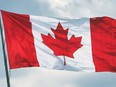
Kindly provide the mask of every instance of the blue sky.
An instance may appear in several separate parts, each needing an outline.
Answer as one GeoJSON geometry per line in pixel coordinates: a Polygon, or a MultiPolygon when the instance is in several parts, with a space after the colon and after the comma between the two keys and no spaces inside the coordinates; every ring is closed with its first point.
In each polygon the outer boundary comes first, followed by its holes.
{"type": "MultiPolygon", "coordinates": [[[[115,12],[116,4],[115,6],[116,0],[0,0],[0,9],[18,13],[28,14],[35,15],[47,16],[51,17],[66,18],[73,18],[88,17],[105,16],[109,16],[115,18],[116,18],[116,10],[115,12]]],[[[111,72],[103,73],[105,72],[99,73],[89,73],[73,72],[67,71],[49,70],[41,68],[22,68],[24,69],[20,69],[12,70],[10,71],[11,85],[11,87],[116,87],[116,73],[109,73],[111,72]]],[[[6,84],[5,74],[4,69],[3,57],[2,52],[2,47],[0,42],[0,83],[0,87],[7,87],[6,84]]]]}

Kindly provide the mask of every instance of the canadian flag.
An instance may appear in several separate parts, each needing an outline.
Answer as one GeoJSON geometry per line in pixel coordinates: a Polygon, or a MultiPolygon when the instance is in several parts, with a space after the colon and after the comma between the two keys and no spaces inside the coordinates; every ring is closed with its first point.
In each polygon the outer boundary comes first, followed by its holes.
{"type": "Polygon", "coordinates": [[[99,17],[91,18],[69,19],[63,19],[47,17],[39,16],[35,16],[22,14],[18,14],[4,11],[1,11],[2,17],[3,28],[4,38],[6,44],[7,54],[9,62],[10,68],[11,69],[26,67],[32,67],[36,66],[39,67],[43,67],[51,69],[68,70],[74,71],[93,72],[101,72],[105,71],[116,72],[116,20],[109,17],[99,17]]]}

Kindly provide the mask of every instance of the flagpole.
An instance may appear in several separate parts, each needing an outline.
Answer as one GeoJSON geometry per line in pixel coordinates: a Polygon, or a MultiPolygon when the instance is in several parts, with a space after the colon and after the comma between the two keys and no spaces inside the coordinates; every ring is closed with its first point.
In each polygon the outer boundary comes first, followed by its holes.
{"type": "Polygon", "coordinates": [[[1,17],[0,20],[0,26],[1,38],[3,51],[4,62],[5,68],[6,77],[7,83],[7,87],[10,87],[10,81],[8,69],[7,58],[5,50],[5,45],[3,37],[3,32],[1,22],[1,17]]]}

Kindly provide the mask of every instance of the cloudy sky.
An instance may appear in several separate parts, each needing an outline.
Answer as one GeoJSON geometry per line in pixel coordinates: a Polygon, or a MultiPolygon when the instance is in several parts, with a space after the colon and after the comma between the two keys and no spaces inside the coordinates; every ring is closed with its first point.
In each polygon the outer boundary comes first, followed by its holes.
{"type": "MultiPolygon", "coordinates": [[[[116,0],[0,0],[0,9],[18,13],[29,14],[34,15],[38,15],[51,17],[66,18],[75,18],[86,17],[105,16],[109,16],[115,18],[116,18],[116,0]]],[[[21,69],[11,70],[10,73],[11,87],[116,87],[116,73],[108,73],[110,72],[104,73],[87,73],[75,72],[67,71],[53,70],[49,70],[41,68],[23,68],[25,69],[21,69]]],[[[2,47],[0,42],[0,87],[7,87],[6,84],[5,74],[3,58],[2,51],[2,47]]],[[[1,38],[0,40],[1,42],[1,38]]]]}

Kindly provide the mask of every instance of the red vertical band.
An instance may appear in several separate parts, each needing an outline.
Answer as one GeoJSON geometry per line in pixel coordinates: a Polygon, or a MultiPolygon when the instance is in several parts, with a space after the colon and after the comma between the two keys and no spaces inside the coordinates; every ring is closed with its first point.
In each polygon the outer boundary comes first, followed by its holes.
{"type": "Polygon", "coordinates": [[[8,56],[10,68],[11,69],[24,67],[28,67],[39,66],[39,64],[37,60],[36,53],[34,45],[34,40],[32,32],[32,26],[30,21],[29,20],[29,15],[26,15],[11,13],[3,11],[1,11],[2,15],[3,22],[4,26],[5,36],[6,43],[8,56]]]}
{"type": "Polygon", "coordinates": [[[91,18],[90,21],[91,32],[92,46],[92,51],[93,59],[95,66],[97,72],[103,71],[107,71],[116,72],[116,20],[108,17],[100,17],[96,18],[91,18]]]}

